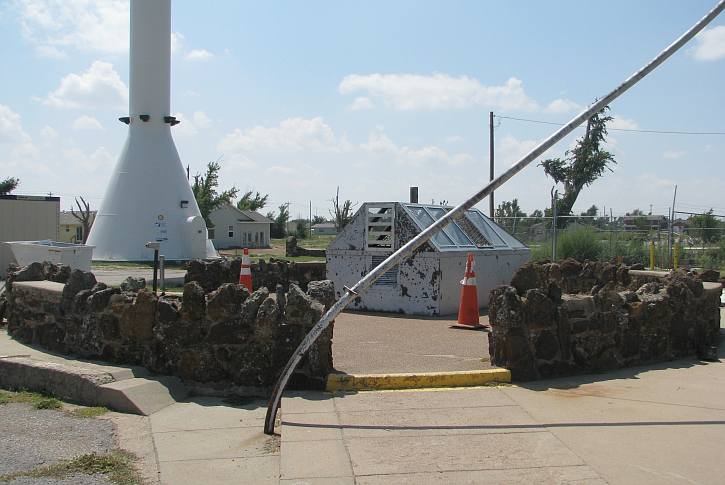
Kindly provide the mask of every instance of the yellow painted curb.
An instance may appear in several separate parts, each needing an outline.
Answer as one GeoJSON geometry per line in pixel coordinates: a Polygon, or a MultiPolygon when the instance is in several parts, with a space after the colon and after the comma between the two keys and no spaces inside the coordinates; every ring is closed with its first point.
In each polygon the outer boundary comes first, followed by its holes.
{"type": "Polygon", "coordinates": [[[470,371],[421,373],[379,374],[356,375],[335,373],[328,375],[326,387],[327,392],[342,391],[413,389],[448,387],[473,387],[488,384],[493,382],[504,383],[511,383],[511,374],[508,369],[500,368],[470,371]]]}

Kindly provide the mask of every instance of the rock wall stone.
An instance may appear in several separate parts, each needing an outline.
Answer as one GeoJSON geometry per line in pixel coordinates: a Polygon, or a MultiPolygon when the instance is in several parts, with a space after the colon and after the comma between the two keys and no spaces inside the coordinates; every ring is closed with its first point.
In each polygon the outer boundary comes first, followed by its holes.
{"type": "MultiPolygon", "coordinates": [[[[326,262],[292,262],[270,258],[269,262],[261,260],[251,265],[253,284],[254,288],[266,287],[269,291],[275,291],[277,285],[281,285],[286,291],[292,282],[306,291],[309,282],[326,280],[326,262]]],[[[223,258],[211,261],[194,260],[189,262],[185,279],[185,284],[194,281],[201,285],[207,293],[225,283],[238,283],[241,263],[241,258],[230,260],[223,258]]]]}
{"type": "MultiPolygon", "coordinates": [[[[145,289],[126,291],[97,283],[92,273],[75,270],[68,275],[67,284],[44,281],[20,283],[16,277],[8,289],[6,314],[9,334],[24,342],[37,344],[54,351],[117,363],[141,365],[156,373],[176,375],[187,381],[262,392],[272,385],[293,351],[334,300],[334,289],[329,281],[315,281],[307,294],[296,283],[289,283],[287,290],[279,284],[272,293],[264,285],[251,294],[242,286],[235,283],[223,283],[209,292],[197,281],[188,282],[181,297],[160,297],[145,289]]],[[[296,380],[315,387],[323,386],[326,376],[332,369],[332,327],[319,338],[299,368],[296,380]]],[[[15,276],[43,279],[47,274],[34,268],[20,270],[15,276]]]]}
{"type": "Polygon", "coordinates": [[[492,330],[488,337],[492,364],[510,369],[515,380],[526,380],[582,373],[600,372],[624,367],[694,355],[707,359],[716,355],[720,324],[719,300],[721,289],[719,283],[706,283],[682,270],[662,278],[643,276],[647,281],[637,286],[627,267],[608,263],[567,260],[560,263],[527,263],[514,276],[510,286],[498,287],[491,292],[489,315],[492,330]]]}

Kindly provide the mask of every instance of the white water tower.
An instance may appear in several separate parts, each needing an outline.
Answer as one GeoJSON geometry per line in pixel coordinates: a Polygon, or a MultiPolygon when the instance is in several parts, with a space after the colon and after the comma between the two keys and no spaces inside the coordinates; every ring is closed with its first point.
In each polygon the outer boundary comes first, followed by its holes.
{"type": "Polygon", "coordinates": [[[144,246],[148,241],[160,241],[161,253],[169,260],[182,260],[217,257],[217,253],[207,235],[207,230],[172,138],[170,128],[178,122],[170,113],[171,13],[170,0],[130,0],[130,68],[129,115],[119,119],[128,125],[128,137],[110,180],[87,242],[95,247],[92,259],[114,261],[137,261],[153,259],[153,253],[144,246]]]}

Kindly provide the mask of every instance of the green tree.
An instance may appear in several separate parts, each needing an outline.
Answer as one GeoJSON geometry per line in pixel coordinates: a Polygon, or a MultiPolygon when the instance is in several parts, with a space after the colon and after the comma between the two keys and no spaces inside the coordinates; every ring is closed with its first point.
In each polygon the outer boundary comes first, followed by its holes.
{"type": "Polygon", "coordinates": [[[252,189],[243,194],[237,203],[237,208],[241,210],[245,210],[256,211],[265,207],[269,196],[268,193],[262,196],[259,192],[253,193],[252,189]]]}
{"type": "MultiPolygon", "coordinates": [[[[578,140],[572,150],[566,150],[564,158],[554,158],[545,160],[540,164],[544,169],[545,173],[556,182],[564,185],[564,194],[557,202],[557,216],[570,216],[573,207],[582,189],[591,184],[603,175],[606,170],[611,170],[610,165],[616,162],[612,154],[603,149],[607,133],[606,124],[613,119],[605,113],[610,109],[606,106],[588,120],[584,137],[578,140]]],[[[558,225],[565,227],[567,218],[558,219],[558,225]]]]}
{"type": "Polygon", "coordinates": [[[279,206],[279,214],[275,215],[273,212],[269,212],[266,217],[274,221],[270,229],[272,239],[273,238],[284,238],[286,234],[286,227],[289,220],[289,210],[287,204],[283,204],[279,206]]]}
{"type": "Polygon", "coordinates": [[[526,217],[526,213],[521,210],[518,204],[518,200],[515,198],[511,201],[502,201],[495,210],[495,219],[497,223],[503,227],[509,232],[515,232],[516,226],[517,218],[526,217]]]}
{"type": "Polygon", "coordinates": [[[715,230],[720,226],[713,214],[713,209],[710,210],[700,215],[691,216],[688,220],[689,234],[700,239],[705,243],[718,241],[720,236],[719,231],[715,230]]]}
{"type": "Polygon", "coordinates": [[[207,227],[213,227],[209,219],[209,214],[217,208],[226,203],[231,203],[231,200],[235,198],[238,192],[238,188],[233,187],[220,193],[217,192],[219,181],[218,173],[221,168],[219,160],[208,163],[206,172],[203,176],[200,174],[195,174],[192,190],[202,216],[206,223],[207,227]]]}
{"type": "Polygon", "coordinates": [[[339,187],[338,185],[335,198],[331,200],[333,206],[333,210],[329,212],[333,218],[333,221],[338,231],[340,231],[352,221],[354,204],[349,200],[345,200],[341,205],[339,195],[339,187]]]}
{"type": "Polygon", "coordinates": [[[20,181],[19,179],[12,177],[8,177],[0,182],[0,195],[6,195],[16,189],[20,181]]]}
{"type": "Polygon", "coordinates": [[[313,215],[312,224],[313,226],[317,224],[324,223],[326,222],[325,218],[321,216],[317,215],[315,215],[314,217],[313,215]]]}
{"type": "Polygon", "coordinates": [[[301,219],[297,221],[297,225],[295,233],[295,236],[299,239],[306,239],[308,235],[308,221],[304,219],[301,219]]]}

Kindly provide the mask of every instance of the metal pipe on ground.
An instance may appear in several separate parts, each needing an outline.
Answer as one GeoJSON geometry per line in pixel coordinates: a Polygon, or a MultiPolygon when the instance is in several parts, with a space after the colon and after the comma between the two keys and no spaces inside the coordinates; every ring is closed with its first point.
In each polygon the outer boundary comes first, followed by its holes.
{"type": "Polygon", "coordinates": [[[472,196],[454,208],[396,251],[351,288],[345,288],[345,293],[322,317],[304,338],[290,358],[272,390],[265,419],[264,432],[269,435],[274,434],[274,427],[277,413],[283,392],[289,379],[305,353],[338,314],[355,298],[366,290],[381,276],[412,253],[451,221],[463,217],[466,211],[482,200],[551,147],[596,113],[616,99],[661,64],[690,40],[725,9],[725,0],[721,1],[699,21],[652,60],[609,93],[593,104],[555,132],[505,172],[472,196]]]}

